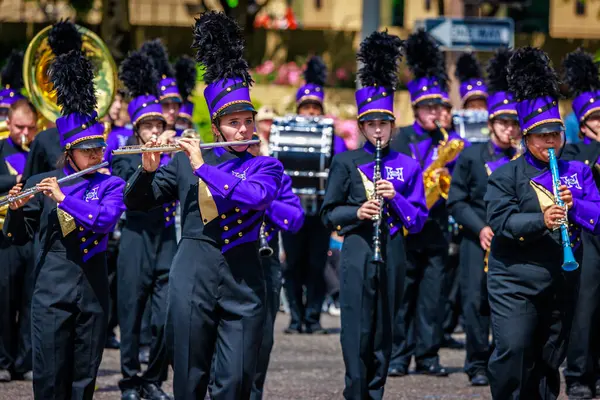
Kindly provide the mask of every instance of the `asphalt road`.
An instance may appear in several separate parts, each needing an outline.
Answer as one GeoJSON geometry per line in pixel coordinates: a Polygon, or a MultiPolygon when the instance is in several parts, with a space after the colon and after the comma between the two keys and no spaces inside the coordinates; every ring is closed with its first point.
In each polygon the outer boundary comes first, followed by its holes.
{"type": "MultiPolygon", "coordinates": [[[[289,336],[281,333],[288,321],[288,316],[280,313],[277,321],[275,345],[267,378],[265,399],[296,399],[309,400],[342,399],[344,368],[338,334],[332,334],[320,336],[300,335],[289,336]]],[[[389,379],[386,385],[385,398],[402,400],[425,399],[431,400],[436,399],[491,399],[488,388],[479,388],[471,387],[465,374],[461,372],[464,359],[464,351],[442,349],[441,361],[452,373],[448,378],[439,378],[414,375],[398,378],[389,379]]],[[[117,384],[120,377],[119,354],[117,350],[106,350],[103,359],[97,383],[98,387],[94,398],[100,400],[117,400],[121,397],[117,384]]],[[[30,382],[13,382],[0,385],[0,400],[28,400],[33,398],[30,382]]],[[[323,315],[323,327],[330,328],[339,327],[339,318],[323,315]]],[[[165,390],[172,392],[170,381],[165,383],[165,390]]]]}

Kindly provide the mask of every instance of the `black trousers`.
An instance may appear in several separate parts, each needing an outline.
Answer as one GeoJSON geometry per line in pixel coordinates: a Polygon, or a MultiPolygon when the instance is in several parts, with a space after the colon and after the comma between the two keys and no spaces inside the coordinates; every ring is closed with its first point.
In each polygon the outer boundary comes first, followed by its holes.
{"type": "Polygon", "coordinates": [[[340,337],[344,361],[346,367],[344,397],[348,399],[382,399],[392,350],[394,314],[399,304],[402,293],[397,289],[402,288],[403,273],[406,263],[402,238],[399,234],[383,249],[384,263],[379,264],[372,262],[372,231],[359,234],[349,234],[344,241],[341,257],[341,280],[340,295],[341,317],[341,333],[340,337]]]}
{"type": "Polygon", "coordinates": [[[118,279],[117,274],[117,265],[119,249],[119,240],[117,239],[111,233],[111,237],[109,240],[107,255],[107,266],[109,285],[110,296],[109,299],[109,314],[107,330],[107,336],[115,335],[115,330],[118,325],[118,311],[117,307],[118,303],[117,294],[118,279]]]}
{"type": "Polygon", "coordinates": [[[394,332],[394,345],[390,367],[407,369],[413,356],[418,366],[427,367],[439,362],[439,351],[443,334],[442,327],[445,316],[445,306],[447,298],[445,279],[446,280],[448,251],[446,247],[433,247],[420,250],[407,250],[407,267],[402,300],[396,312],[394,332]]]}
{"type": "Polygon", "coordinates": [[[222,254],[220,250],[210,243],[195,239],[183,238],[173,261],[169,281],[169,295],[166,330],[168,350],[173,360],[173,385],[175,398],[183,400],[204,399],[210,377],[213,355],[216,351],[214,363],[214,384],[211,395],[213,399],[246,399],[250,397],[256,371],[256,365],[264,333],[265,315],[265,282],[263,270],[259,259],[257,242],[238,246],[222,254]]]}
{"type": "Polygon", "coordinates": [[[290,328],[301,330],[303,325],[309,328],[320,326],[320,316],[325,296],[325,284],[324,273],[330,241],[330,232],[322,223],[319,216],[307,216],[301,229],[297,234],[281,233],[286,256],[286,268],[284,272],[284,287],[289,305],[291,318],[290,328]],[[303,301],[303,287],[306,287],[306,302],[303,301]]]}
{"type": "Polygon", "coordinates": [[[495,259],[492,252],[489,258],[488,287],[494,343],[494,347],[488,366],[491,390],[494,399],[535,399],[552,400],[557,399],[560,393],[560,381],[559,368],[566,356],[568,339],[573,315],[580,275],[578,271],[563,272],[555,260],[547,267],[495,259]]]}
{"type": "Polygon", "coordinates": [[[598,359],[600,355],[598,339],[598,313],[600,302],[600,238],[584,232],[582,236],[583,246],[583,259],[581,265],[581,274],[579,295],[574,313],[573,324],[571,332],[567,355],[567,366],[563,371],[567,385],[577,382],[594,387],[598,376],[598,359]]]}
{"type": "Polygon", "coordinates": [[[31,242],[23,246],[12,245],[5,240],[2,232],[0,232],[0,280],[0,369],[8,370],[12,373],[20,375],[32,370],[31,327],[31,301],[34,279],[33,268],[34,270],[33,246],[31,242]]]}
{"type": "Polygon", "coordinates": [[[125,226],[122,232],[118,264],[119,291],[118,295],[119,301],[118,309],[121,334],[121,367],[123,378],[119,383],[121,391],[139,387],[142,383],[149,382],[160,385],[167,378],[169,362],[165,343],[164,330],[166,316],[169,270],[175,253],[177,244],[174,229],[164,229],[155,234],[144,230],[138,231],[125,226]],[[142,373],[139,359],[140,335],[145,307],[149,300],[151,305],[151,322],[152,340],[150,344],[150,358],[148,368],[142,373]]]}
{"type": "Polygon", "coordinates": [[[445,317],[443,323],[443,335],[451,335],[455,330],[459,322],[462,313],[461,294],[461,285],[459,267],[459,255],[450,255],[448,258],[448,264],[445,281],[446,286],[445,293],[447,293],[445,307],[445,317]]]}
{"type": "Polygon", "coordinates": [[[106,339],[109,292],[105,256],[101,254],[84,265],[77,265],[65,259],[65,253],[49,252],[41,262],[41,267],[35,285],[32,302],[33,387],[35,400],[59,400],[92,399],[98,370],[101,361],[106,339]]]}
{"type": "Polygon", "coordinates": [[[273,250],[273,256],[261,259],[261,263],[263,268],[266,284],[265,310],[266,310],[262,343],[259,351],[251,397],[252,400],[258,400],[262,399],[265,380],[266,378],[271,352],[274,344],[274,326],[280,303],[280,296],[282,284],[281,265],[279,258],[279,240],[277,235],[268,243],[273,250]]]}
{"type": "Polygon", "coordinates": [[[490,350],[489,336],[490,328],[489,306],[487,296],[487,275],[484,270],[484,261],[485,252],[481,247],[478,238],[469,236],[463,238],[460,249],[460,279],[466,340],[466,355],[464,369],[468,376],[472,377],[478,373],[486,374],[490,350]]]}

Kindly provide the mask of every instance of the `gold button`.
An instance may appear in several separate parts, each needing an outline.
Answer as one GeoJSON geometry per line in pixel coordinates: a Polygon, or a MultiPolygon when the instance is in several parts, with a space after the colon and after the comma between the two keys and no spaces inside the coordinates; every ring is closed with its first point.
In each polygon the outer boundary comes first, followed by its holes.
{"type": "Polygon", "coordinates": [[[383,92],[382,95],[385,96],[388,94],[385,92],[383,92]]]}
{"type": "Polygon", "coordinates": [[[320,87],[316,87],[315,90],[316,92],[320,92],[321,91],[320,87]]]}
{"type": "Polygon", "coordinates": [[[410,216],[407,216],[407,221],[411,221],[411,220],[410,216]]]}
{"type": "Polygon", "coordinates": [[[12,237],[12,233],[8,232],[10,233],[7,233],[7,237],[10,237],[8,238],[12,237]]]}
{"type": "Polygon", "coordinates": [[[98,241],[96,239],[94,242],[94,245],[98,245],[98,241]]]}
{"type": "Polygon", "coordinates": [[[203,222],[206,223],[209,221],[207,219],[203,219],[203,222]]]}
{"type": "Polygon", "coordinates": [[[372,98],[368,98],[367,101],[367,102],[371,102],[372,100],[372,98]]]}
{"type": "Polygon", "coordinates": [[[166,87],[165,86],[161,86],[161,90],[164,91],[166,90],[166,87]]]}
{"type": "Polygon", "coordinates": [[[167,207],[165,207],[165,212],[168,212],[169,210],[169,208],[167,207]]]}
{"type": "Polygon", "coordinates": [[[391,223],[389,224],[392,229],[394,227],[393,223],[391,223]]]}
{"type": "Polygon", "coordinates": [[[174,210],[172,213],[173,216],[176,216],[176,212],[174,210]]]}
{"type": "Polygon", "coordinates": [[[86,240],[86,238],[84,237],[80,240],[83,242],[87,241],[86,240]]]}
{"type": "Polygon", "coordinates": [[[172,205],[174,208],[176,206],[176,202],[173,202],[172,205]]]}
{"type": "Polygon", "coordinates": [[[238,234],[239,237],[242,237],[243,235],[242,231],[241,233],[240,231],[238,234]]]}
{"type": "Polygon", "coordinates": [[[590,219],[590,223],[593,224],[594,224],[594,220],[592,219],[590,219]]]}
{"type": "Polygon", "coordinates": [[[574,243],[571,243],[571,247],[574,247],[574,243]]]}
{"type": "Polygon", "coordinates": [[[229,188],[229,187],[226,183],[224,186],[225,191],[226,190],[230,189],[229,188]]]}
{"type": "Polygon", "coordinates": [[[461,229],[462,231],[463,227],[462,225],[461,225],[459,225],[459,229],[461,229]]]}
{"type": "Polygon", "coordinates": [[[83,251],[85,255],[86,254],[88,253],[88,249],[84,249],[83,251]]]}
{"type": "Polygon", "coordinates": [[[427,90],[427,86],[423,86],[422,89],[422,91],[426,91],[427,90]]]}
{"type": "Polygon", "coordinates": [[[145,108],[147,105],[147,103],[143,103],[142,106],[143,107],[145,108]]]}
{"type": "Polygon", "coordinates": [[[304,93],[307,94],[311,93],[310,92],[310,90],[309,89],[305,89],[304,93]]]}
{"type": "Polygon", "coordinates": [[[170,221],[170,217],[166,217],[166,222],[169,222],[170,221]]]}
{"type": "Polygon", "coordinates": [[[589,102],[592,103],[594,102],[594,98],[591,98],[589,102]]]}
{"type": "Polygon", "coordinates": [[[589,160],[585,160],[585,164],[588,165],[589,165],[589,160]]]}
{"type": "Polygon", "coordinates": [[[341,226],[339,224],[336,228],[338,231],[341,230],[341,226]]]}
{"type": "Polygon", "coordinates": [[[508,104],[509,101],[506,99],[502,102],[505,104],[508,104]]]}
{"type": "Polygon", "coordinates": [[[229,230],[228,226],[224,226],[223,229],[224,231],[228,231],[229,230]]]}
{"type": "Polygon", "coordinates": [[[472,90],[473,86],[472,88],[472,85],[468,85],[467,88],[468,90],[472,90]]]}
{"type": "Polygon", "coordinates": [[[288,225],[287,224],[290,222],[286,219],[284,219],[284,224],[288,225]]]}
{"type": "Polygon", "coordinates": [[[240,220],[239,218],[237,221],[238,224],[241,224],[242,222],[241,218],[240,220]]]}
{"type": "Polygon", "coordinates": [[[519,238],[520,241],[524,241],[525,239],[522,237],[519,238]]]}
{"type": "Polygon", "coordinates": [[[227,239],[225,239],[224,242],[225,244],[229,244],[229,240],[227,239]]]}
{"type": "Polygon", "coordinates": [[[482,85],[482,82],[481,81],[477,81],[477,85],[480,86],[482,85]]]}
{"type": "Polygon", "coordinates": [[[81,231],[84,231],[84,228],[83,227],[79,227],[80,232],[81,231]]]}
{"type": "Polygon", "coordinates": [[[542,113],[543,109],[542,111],[542,108],[538,108],[537,112],[538,110],[538,113],[542,113]]]}
{"type": "Polygon", "coordinates": [[[225,90],[227,90],[227,92],[231,92],[232,88],[231,90],[231,87],[229,87],[225,90]]]}
{"type": "Polygon", "coordinates": [[[221,219],[226,219],[226,215],[224,214],[222,214],[221,217],[221,219]]]}
{"type": "Polygon", "coordinates": [[[86,124],[82,124],[81,128],[82,126],[82,129],[86,129],[87,128],[86,124]]]}
{"type": "Polygon", "coordinates": [[[552,104],[555,105],[557,104],[556,101],[553,101],[552,104]]]}
{"type": "Polygon", "coordinates": [[[240,208],[236,207],[235,210],[235,212],[240,212],[240,208]]]}
{"type": "Polygon", "coordinates": [[[88,219],[93,219],[93,215],[91,214],[89,214],[88,217],[88,219]]]}
{"type": "Polygon", "coordinates": [[[126,185],[128,188],[130,185],[129,181],[126,185]]]}

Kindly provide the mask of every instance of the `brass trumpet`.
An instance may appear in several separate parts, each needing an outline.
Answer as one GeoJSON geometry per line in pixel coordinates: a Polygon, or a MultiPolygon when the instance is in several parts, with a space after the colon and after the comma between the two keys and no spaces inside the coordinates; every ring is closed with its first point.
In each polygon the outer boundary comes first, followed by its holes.
{"type": "MultiPolygon", "coordinates": [[[[182,151],[183,149],[179,144],[175,143],[176,144],[169,144],[153,147],[144,147],[140,145],[125,146],[112,151],[112,155],[140,154],[143,153],[168,153],[182,151]]],[[[259,144],[261,140],[247,140],[243,141],[222,142],[206,143],[200,144],[200,149],[206,149],[222,147],[249,145],[259,144]]]]}

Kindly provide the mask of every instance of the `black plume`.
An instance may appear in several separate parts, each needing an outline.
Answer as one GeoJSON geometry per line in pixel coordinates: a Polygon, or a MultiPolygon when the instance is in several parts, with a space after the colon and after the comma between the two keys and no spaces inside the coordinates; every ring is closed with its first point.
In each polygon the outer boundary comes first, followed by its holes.
{"type": "Polygon", "coordinates": [[[207,85],[223,79],[238,77],[250,85],[254,82],[250,76],[248,63],[243,57],[245,45],[241,29],[234,20],[219,12],[210,11],[204,13],[196,20],[193,32],[194,37],[192,48],[196,49],[196,61],[205,66],[204,80],[207,85]]]}
{"type": "Polygon", "coordinates": [[[488,81],[488,88],[490,92],[508,91],[508,83],[507,79],[508,71],[508,64],[513,52],[513,51],[506,48],[502,48],[497,51],[489,62],[487,67],[488,81]]]}
{"type": "Polygon", "coordinates": [[[445,66],[445,62],[443,54],[439,49],[437,44],[433,38],[423,29],[419,29],[418,31],[410,35],[406,41],[406,51],[407,65],[412,72],[415,79],[426,77],[437,77],[443,86],[447,85],[448,78],[445,66]]]}
{"type": "Polygon", "coordinates": [[[156,70],[160,76],[165,77],[174,77],[174,70],[169,61],[168,54],[167,50],[160,40],[160,39],[153,40],[144,42],[140,50],[145,53],[149,56],[153,63],[156,70]]]}
{"type": "Polygon", "coordinates": [[[483,78],[482,70],[478,61],[474,54],[470,53],[464,53],[460,55],[457,61],[455,73],[456,78],[458,78],[460,82],[464,82],[473,79],[479,79],[483,78]]]}
{"type": "Polygon", "coordinates": [[[387,31],[381,32],[376,31],[364,39],[357,54],[357,58],[362,64],[358,71],[358,78],[363,86],[374,86],[376,85],[395,89],[397,85],[398,81],[397,71],[403,54],[403,46],[404,42],[397,36],[388,34],[387,31]]]}
{"type": "Polygon", "coordinates": [[[188,99],[195,87],[197,79],[197,73],[196,64],[194,60],[189,57],[184,55],[176,62],[175,67],[175,75],[179,92],[184,100],[188,99]]]}
{"type": "Polygon", "coordinates": [[[81,50],[73,50],[55,58],[50,67],[49,72],[49,76],[52,83],[57,94],[57,104],[62,107],[62,115],[65,116],[74,113],[89,116],[95,111],[97,103],[95,92],[93,66],[90,60],[86,58],[81,50]]]}
{"type": "Polygon", "coordinates": [[[304,76],[306,83],[311,83],[320,86],[324,86],[327,78],[327,66],[323,61],[321,57],[315,56],[308,60],[306,68],[304,72],[304,76]]]}
{"type": "Polygon", "coordinates": [[[65,54],[73,50],[82,50],[82,41],[81,34],[78,30],[75,24],[74,24],[68,20],[61,20],[53,25],[48,34],[48,42],[55,56],[65,54]]]}
{"type": "Polygon", "coordinates": [[[600,89],[600,82],[598,66],[594,61],[591,54],[584,52],[581,48],[576,51],[569,53],[563,61],[563,67],[565,71],[565,81],[568,85],[570,90],[575,97],[585,92],[595,91],[600,89]]]}
{"type": "Polygon", "coordinates": [[[0,74],[1,82],[3,86],[9,85],[11,89],[19,91],[23,86],[23,52],[21,51],[13,50],[9,56],[7,61],[5,65],[0,74]]]}
{"type": "Polygon", "coordinates": [[[139,50],[130,53],[126,59],[122,61],[119,71],[119,78],[127,88],[131,97],[135,97],[148,94],[158,96],[157,86],[160,80],[158,73],[154,68],[152,61],[146,53],[139,50]]]}
{"type": "Polygon", "coordinates": [[[550,60],[546,53],[540,49],[527,46],[516,50],[510,59],[508,69],[508,81],[509,91],[515,95],[517,101],[542,97],[549,96],[556,99],[560,98],[559,81],[558,77],[554,69],[550,65],[550,60]]]}

